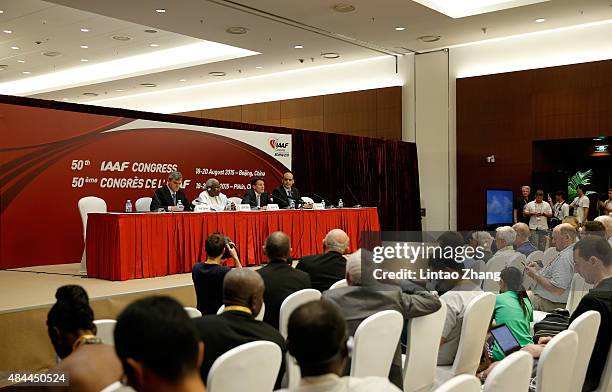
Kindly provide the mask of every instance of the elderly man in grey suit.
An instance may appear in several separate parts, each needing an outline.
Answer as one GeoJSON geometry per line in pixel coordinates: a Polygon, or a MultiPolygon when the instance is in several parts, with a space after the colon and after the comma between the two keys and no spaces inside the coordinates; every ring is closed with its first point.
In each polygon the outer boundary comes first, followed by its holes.
{"type": "MultiPolygon", "coordinates": [[[[362,250],[348,256],[346,266],[346,278],[349,286],[330,290],[323,293],[323,297],[338,305],[347,323],[348,335],[353,337],[361,321],[380,311],[387,310],[396,310],[404,316],[405,320],[433,313],[441,307],[439,299],[429,292],[410,281],[402,281],[401,286],[384,285],[366,278],[364,270],[364,276],[362,280],[362,265],[371,265],[371,258],[364,252],[364,259],[362,264],[362,250]]],[[[402,378],[401,350],[399,342],[398,344],[389,375],[390,381],[401,389],[403,387],[402,378]]],[[[349,374],[350,364],[346,364],[345,375],[349,374]]]]}

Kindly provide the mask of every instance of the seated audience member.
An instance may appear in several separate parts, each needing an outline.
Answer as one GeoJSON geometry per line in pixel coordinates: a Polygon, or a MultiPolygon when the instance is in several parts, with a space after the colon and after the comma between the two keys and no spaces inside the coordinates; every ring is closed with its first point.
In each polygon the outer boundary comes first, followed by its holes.
{"type": "Polygon", "coordinates": [[[242,200],[241,204],[249,204],[251,208],[258,209],[266,209],[268,204],[271,203],[269,194],[265,192],[265,184],[263,178],[257,177],[253,179],[252,178],[251,183],[252,189],[248,190],[242,200]]]}
{"type": "Polygon", "coordinates": [[[304,208],[311,208],[313,207],[312,203],[304,203],[301,199],[301,195],[298,189],[293,186],[294,182],[294,177],[292,172],[288,171],[283,174],[282,185],[274,189],[272,194],[274,202],[279,205],[280,208],[287,208],[291,205],[290,200],[294,201],[296,207],[300,204],[302,204],[304,208]]]}
{"type": "Polygon", "coordinates": [[[516,231],[510,226],[504,226],[496,228],[495,242],[497,250],[493,256],[494,257],[502,257],[509,258],[517,253],[514,249],[513,244],[515,243],[517,235],[516,231]]]}
{"type": "Polygon", "coordinates": [[[559,253],[548,265],[542,268],[535,262],[529,263],[525,269],[525,273],[534,279],[536,284],[533,289],[531,299],[535,310],[549,312],[557,308],[565,308],[571,283],[574,273],[574,269],[572,249],[576,238],[576,232],[572,226],[568,224],[560,224],[553,229],[553,239],[556,249],[559,253]]]}
{"type": "Polygon", "coordinates": [[[514,247],[517,252],[521,253],[527,257],[533,252],[537,250],[535,246],[529,241],[530,233],[529,227],[525,223],[520,222],[512,226],[516,233],[516,238],[514,243],[514,247]]]}
{"type": "MultiPolygon", "coordinates": [[[[429,314],[438,310],[441,305],[440,301],[432,294],[410,281],[402,281],[402,287],[387,285],[383,286],[373,285],[362,285],[362,265],[361,252],[356,252],[348,257],[346,264],[346,276],[348,287],[337,288],[323,293],[323,298],[334,302],[340,310],[347,324],[348,335],[353,337],[361,321],[383,310],[395,310],[402,314],[405,320],[429,314]]],[[[402,387],[402,372],[401,349],[398,344],[390,371],[389,378],[397,387],[402,387]]],[[[350,369],[348,362],[344,374],[348,376],[350,369]]]]}
{"type": "Polygon", "coordinates": [[[288,236],[281,232],[274,232],[267,237],[263,250],[268,260],[268,264],[257,270],[263,279],[265,286],[264,296],[265,310],[264,321],[275,328],[279,329],[279,314],[281,305],[285,298],[291,294],[302,289],[311,288],[311,281],[309,275],[302,271],[295,270],[291,265],[291,244],[288,236]]]}
{"type": "Polygon", "coordinates": [[[101,340],[96,337],[96,327],[93,322],[94,314],[88,302],[88,295],[81,286],[73,285],[67,285],[58,288],[55,296],[57,300],[48,313],[47,324],[49,337],[57,355],[62,361],[49,372],[63,372],[69,374],[70,390],[98,392],[115,383],[119,388],[119,383],[123,375],[123,369],[113,346],[102,344],[101,340]]]}
{"type": "Polygon", "coordinates": [[[612,216],[600,216],[595,218],[595,221],[599,222],[603,224],[605,229],[605,234],[606,238],[611,245],[612,245],[612,216]]]}
{"type": "Polygon", "coordinates": [[[344,278],[346,270],[346,259],[342,256],[347,253],[349,245],[349,237],[342,229],[335,229],[328,232],[323,241],[324,254],[302,257],[295,268],[308,273],[312,283],[312,287],[322,292],[329,289],[332,284],[344,278]]]}
{"type": "MultiPolygon", "coordinates": [[[[588,311],[596,311],[600,313],[601,320],[596,339],[587,370],[585,381],[582,391],[587,392],[593,391],[598,388],[607,358],[612,339],[612,248],[608,242],[597,236],[590,236],[579,241],[574,247],[574,259],[576,272],[582,276],[586,282],[595,285],[582,299],[572,314],[569,321],[570,325],[578,317],[588,311]]],[[[529,345],[523,348],[535,358],[539,357],[550,338],[541,338],[538,344],[529,345]]]]}
{"type": "Polygon", "coordinates": [[[184,191],[181,188],[183,177],[181,173],[177,171],[169,173],[166,186],[157,189],[153,195],[150,207],[150,211],[156,211],[160,209],[167,211],[175,211],[192,210],[192,204],[187,198],[184,191]]]}
{"type": "MultiPolygon", "coordinates": [[[[230,271],[226,274],[223,284],[223,301],[225,305],[224,312],[220,315],[209,315],[194,320],[205,347],[204,358],[200,371],[203,382],[206,383],[209,371],[216,359],[226,352],[240,345],[254,341],[262,340],[274,342],[280,347],[284,355],[286,351],[285,342],[279,331],[267,324],[255,319],[263,305],[264,283],[260,275],[255,271],[243,268],[230,271]]],[[[280,383],[285,367],[281,367],[276,387],[280,389],[280,383]]]]}
{"type": "Polygon", "coordinates": [[[599,202],[598,204],[601,211],[603,215],[606,215],[611,216],[612,214],[612,188],[609,188],[607,194],[608,198],[605,200],[599,202]]]}
{"type": "Polygon", "coordinates": [[[197,309],[204,314],[215,314],[219,308],[223,303],[223,281],[226,274],[230,271],[230,267],[221,265],[224,254],[227,250],[235,262],[238,269],[242,267],[237,255],[234,243],[227,243],[223,234],[219,233],[214,233],[209,235],[205,242],[205,249],[207,256],[207,261],[195,264],[192,270],[192,279],[196,293],[197,305],[197,309]]]}
{"type": "Polygon", "coordinates": [[[571,225],[577,232],[578,228],[579,230],[580,224],[578,220],[575,216],[568,216],[563,219],[562,223],[567,223],[571,225]]]}
{"type": "Polygon", "coordinates": [[[529,222],[529,217],[524,216],[523,213],[525,205],[529,202],[530,190],[532,189],[528,186],[525,185],[521,187],[521,196],[515,199],[513,211],[513,223],[522,222],[528,224],[529,222]]]}
{"type": "Polygon", "coordinates": [[[557,191],[555,194],[555,202],[554,204],[549,194],[548,202],[552,209],[553,213],[551,220],[551,226],[552,228],[562,222],[564,218],[570,216],[569,211],[569,206],[566,202],[566,197],[564,191],[557,191]]]}
{"type": "Polygon", "coordinates": [[[580,230],[580,238],[588,235],[592,235],[599,236],[605,239],[606,232],[605,227],[602,222],[596,221],[586,221],[580,230]]]}
{"type": "Polygon", "coordinates": [[[203,204],[210,206],[212,211],[222,211],[236,209],[236,206],[228,199],[226,195],[220,192],[221,186],[218,180],[213,177],[206,182],[204,191],[200,193],[199,197],[194,200],[193,203],[194,205],[203,204]]]}
{"type": "Polygon", "coordinates": [[[462,275],[463,264],[457,262],[453,259],[443,258],[435,258],[430,261],[430,268],[435,271],[444,271],[450,273],[455,272],[459,272],[460,279],[452,279],[438,280],[436,289],[439,293],[443,293],[440,297],[441,302],[447,307],[446,317],[442,333],[437,363],[439,366],[450,365],[454,362],[460,338],[462,324],[467,306],[473,299],[482,293],[480,287],[470,279],[462,279],[462,275]]]}
{"type": "Polygon", "coordinates": [[[578,220],[579,224],[582,225],[588,218],[588,214],[590,203],[590,199],[585,195],[586,189],[584,184],[579,184],[576,188],[577,196],[570,205],[570,207],[574,208],[574,215],[578,220]]]}
{"type": "Polygon", "coordinates": [[[290,354],[295,357],[300,368],[301,376],[299,387],[289,390],[285,388],[282,392],[371,392],[400,392],[401,390],[382,377],[338,377],[342,374],[348,355],[346,325],[340,312],[335,305],[325,299],[306,303],[297,308],[289,317],[287,345],[290,354]]]}
{"type": "Polygon", "coordinates": [[[478,260],[482,260],[486,263],[492,256],[491,246],[494,242],[494,238],[486,231],[476,231],[471,234],[468,240],[468,245],[474,248],[480,247],[483,255],[481,258],[474,257],[478,260]]]}
{"type": "Polygon", "coordinates": [[[122,363],[129,385],[138,391],[206,391],[199,374],[199,367],[202,361],[204,347],[199,338],[197,329],[181,305],[174,299],[164,296],[152,296],[132,302],[118,317],[114,333],[115,349],[122,363]]]}

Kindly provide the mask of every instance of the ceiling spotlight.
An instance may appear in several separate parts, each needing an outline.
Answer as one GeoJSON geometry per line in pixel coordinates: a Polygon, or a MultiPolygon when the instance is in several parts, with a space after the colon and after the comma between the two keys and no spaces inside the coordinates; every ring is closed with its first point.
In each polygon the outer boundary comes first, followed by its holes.
{"type": "Polygon", "coordinates": [[[295,44],[294,49],[303,49],[303,45],[296,45],[295,44]]]}
{"type": "Polygon", "coordinates": [[[426,43],[435,42],[440,40],[441,36],[425,35],[426,36],[421,36],[417,38],[419,40],[426,43]]]}
{"type": "Polygon", "coordinates": [[[154,29],[147,29],[145,30],[144,31],[144,32],[149,33],[157,33],[158,31],[154,29]]]}
{"type": "Polygon", "coordinates": [[[340,55],[339,53],[329,52],[327,53],[323,53],[320,55],[324,58],[329,59],[335,59],[340,57],[340,55]]]}
{"type": "Polygon", "coordinates": [[[15,50],[19,50],[20,48],[16,46],[11,46],[11,49],[15,50]]]}
{"type": "Polygon", "coordinates": [[[11,34],[12,32],[12,30],[4,30],[2,31],[6,34],[11,34]]]}
{"type": "Polygon", "coordinates": [[[535,20],[536,23],[540,23],[545,22],[546,19],[542,18],[539,18],[535,20]]]}
{"type": "Polygon", "coordinates": [[[0,14],[3,14],[5,12],[2,10],[0,10],[0,14]]]}
{"type": "Polygon", "coordinates": [[[90,92],[86,92],[81,95],[92,97],[95,97],[99,95],[96,93],[90,92]]]}
{"type": "Polygon", "coordinates": [[[17,60],[18,63],[25,63],[25,60],[17,60]]]}
{"type": "Polygon", "coordinates": [[[89,32],[90,30],[86,28],[81,28],[80,31],[83,32],[89,32]]]}
{"type": "Polygon", "coordinates": [[[121,89],[117,89],[114,91],[118,92],[122,92],[125,90],[121,89]]]}
{"type": "Polygon", "coordinates": [[[399,27],[395,27],[395,30],[398,31],[403,31],[407,28],[403,27],[397,26],[399,27]]]}
{"type": "Polygon", "coordinates": [[[158,13],[164,13],[167,11],[164,9],[160,9],[162,8],[154,10],[158,13]]]}
{"type": "Polygon", "coordinates": [[[141,83],[140,85],[144,87],[156,87],[157,85],[153,83],[141,83]]]}
{"type": "Polygon", "coordinates": [[[9,66],[5,64],[0,64],[0,70],[3,70],[9,66]]]}
{"type": "Polygon", "coordinates": [[[246,34],[248,30],[248,29],[244,27],[237,26],[235,27],[230,27],[226,29],[226,32],[230,34],[238,34],[236,35],[242,34],[246,34]]]}
{"type": "Polygon", "coordinates": [[[254,68],[258,69],[262,69],[264,67],[260,66],[257,66],[254,68]]]}
{"type": "Polygon", "coordinates": [[[88,62],[88,59],[80,59],[81,62],[88,62]]]}
{"type": "Polygon", "coordinates": [[[32,72],[28,71],[23,71],[22,74],[29,74],[32,72]]]}
{"type": "Polygon", "coordinates": [[[179,82],[185,82],[188,80],[184,79],[180,79],[179,82]]]}
{"type": "Polygon", "coordinates": [[[119,41],[130,41],[132,38],[128,36],[118,35],[114,35],[116,36],[112,36],[112,39],[119,41]]]}
{"type": "Polygon", "coordinates": [[[86,45],[81,45],[80,48],[84,49],[88,49],[89,47],[86,45]]]}
{"type": "Polygon", "coordinates": [[[157,44],[153,43],[153,44],[148,45],[151,47],[159,47],[159,44],[157,44]]]}
{"type": "Polygon", "coordinates": [[[342,13],[346,13],[355,11],[356,7],[350,4],[340,3],[335,5],[334,4],[333,9],[334,11],[342,13]]]}
{"type": "Polygon", "coordinates": [[[209,72],[209,75],[219,77],[226,76],[226,73],[225,72],[217,71],[212,71],[214,72],[209,72]]]}
{"type": "Polygon", "coordinates": [[[54,57],[61,56],[62,54],[62,53],[55,51],[46,51],[48,52],[43,52],[42,54],[48,57],[54,57]]]}

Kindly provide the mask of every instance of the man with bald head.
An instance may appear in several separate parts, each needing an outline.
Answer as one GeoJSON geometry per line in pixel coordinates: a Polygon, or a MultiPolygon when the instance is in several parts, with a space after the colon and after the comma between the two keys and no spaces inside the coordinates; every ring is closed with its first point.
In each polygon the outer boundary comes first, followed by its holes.
{"type": "Polygon", "coordinates": [[[612,216],[603,215],[595,218],[595,221],[598,222],[602,223],[605,229],[605,237],[612,246],[612,216]]]}
{"type": "Polygon", "coordinates": [[[289,237],[283,232],[278,231],[269,235],[262,250],[268,259],[268,264],[256,271],[261,275],[265,284],[264,299],[266,306],[265,310],[264,321],[275,328],[279,329],[279,314],[281,305],[285,298],[291,294],[302,289],[311,288],[311,281],[309,275],[305,272],[294,269],[291,264],[291,246],[289,237]]]}
{"type": "Polygon", "coordinates": [[[288,171],[283,174],[282,185],[274,189],[272,194],[274,201],[278,204],[280,208],[289,208],[292,199],[294,202],[296,207],[302,203],[304,208],[312,208],[312,203],[305,203],[301,200],[301,196],[300,191],[294,186],[294,177],[292,171],[288,171]]]}
{"type": "Polygon", "coordinates": [[[526,257],[528,256],[537,249],[529,240],[530,235],[531,233],[528,225],[522,222],[518,222],[512,226],[516,233],[516,238],[514,242],[514,247],[516,251],[522,254],[526,257]]]}
{"type": "Polygon", "coordinates": [[[228,199],[226,195],[220,192],[221,188],[220,182],[216,178],[212,178],[206,181],[205,189],[193,202],[194,205],[203,204],[209,205],[212,211],[222,211],[227,210],[236,209],[236,206],[230,201],[228,199]]]}
{"type": "MultiPolygon", "coordinates": [[[[209,371],[216,359],[226,352],[242,344],[260,340],[270,341],[279,345],[283,353],[286,351],[284,339],[276,329],[254,318],[262,308],[264,291],[264,281],[257,272],[247,269],[235,269],[226,274],[223,284],[223,300],[225,307],[223,314],[206,316],[194,320],[202,341],[205,346],[203,362],[200,369],[202,380],[206,383],[209,371]]],[[[284,370],[284,366],[281,367],[277,381],[276,389],[280,387],[280,383],[284,370]]]]}
{"type": "Polygon", "coordinates": [[[322,292],[329,289],[335,282],[344,278],[346,267],[346,261],[343,255],[347,253],[349,248],[349,237],[342,229],[332,229],[325,237],[323,241],[323,254],[314,255],[302,257],[296,267],[296,269],[307,272],[310,276],[313,288],[322,292]]]}

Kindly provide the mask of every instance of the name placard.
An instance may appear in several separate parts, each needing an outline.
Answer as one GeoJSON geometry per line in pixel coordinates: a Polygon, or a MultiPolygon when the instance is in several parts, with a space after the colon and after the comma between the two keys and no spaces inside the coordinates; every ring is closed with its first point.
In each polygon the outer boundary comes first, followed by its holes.
{"type": "Polygon", "coordinates": [[[313,209],[316,210],[321,210],[325,209],[324,205],[321,203],[314,203],[313,205],[313,209]]]}
{"type": "Polygon", "coordinates": [[[211,209],[210,205],[206,204],[199,204],[195,206],[194,211],[197,212],[210,212],[211,210],[211,209]]]}
{"type": "Polygon", "coordinates": [[[267,206],[267,210],[270,211],[274,211],[279,210],[279,205],[277,204],[268,204],[267,206]]]}
{"type": "Polygon", "coordinates": [[[239,211],[251,211],[251,207],[250,204],[240,204],[239,209],[239,211]]]}

